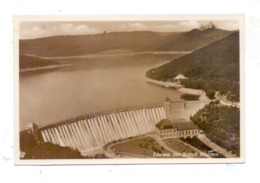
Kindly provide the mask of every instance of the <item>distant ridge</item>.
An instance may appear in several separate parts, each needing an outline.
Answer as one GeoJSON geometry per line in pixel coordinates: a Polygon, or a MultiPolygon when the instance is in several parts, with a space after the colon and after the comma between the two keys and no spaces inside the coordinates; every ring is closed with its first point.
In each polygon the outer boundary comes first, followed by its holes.
{"type": "Polygon", "coordinates": [[[43,57],[73,56],[82,55],[86,54],[93,53],[103,52],[108,50],[119,49],[127,50],[136,52],[147,51],[192,51],[207,45],[211,43],[227,36],[233,32],[218,29],[203,31],[199,31],[197,28],[188,32],[183,32],[169,33],[165,34],[156,32],[146,31],[122,32],[115,32],[92,35],[57,36],[44,38],[25,40],[20,40],[19,47],[20,45],[20,54],[26,54],[35,55],[43,57]]]}
{"type": "Polygon", "coordinates": [[[180,51],[184,50],[189,51],[193,51],[197,49],[201,48],[208,45],[229,35],[233,33],[233,31],[227,31],[219,29],[209,29],[202,31],[201,31],[198,29],[194,29],[190,31],[182,34],[182,35],[172,39],[173,40],[169,40],[168,43],[164,44],[163,46],[158,49],[163,50],[171,51],[170,50],[180,51]]]}

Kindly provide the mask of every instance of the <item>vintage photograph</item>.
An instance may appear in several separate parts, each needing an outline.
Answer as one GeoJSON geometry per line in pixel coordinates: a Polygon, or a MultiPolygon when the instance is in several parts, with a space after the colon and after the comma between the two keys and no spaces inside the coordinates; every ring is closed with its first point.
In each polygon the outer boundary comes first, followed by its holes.
{"type": "Polygon", "coordinates": [[[222,163],[235,162],[242,163],[244,159],[244,121],[243,114],[244,102],[243,93],[244,89],[243,26],[243,15],[213,15],[119,16],[90,16],[86,17],[60,16],[18,16],[14,18],[15,52],[16,57],[15,64],[16,84],[17,90],[15,131],[16,155],[17,164],[53,162],[64,164],[73,163],[77,164],[164,163],[222,163]]]}

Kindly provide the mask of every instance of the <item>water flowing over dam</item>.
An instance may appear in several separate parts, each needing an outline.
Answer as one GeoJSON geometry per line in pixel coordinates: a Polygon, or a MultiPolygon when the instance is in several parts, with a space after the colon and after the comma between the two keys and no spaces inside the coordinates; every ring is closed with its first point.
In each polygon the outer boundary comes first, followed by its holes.
{"type": "Polygon", "coordinates": [[[118,111],[85,117],[42,128],[40,130],[41,135],[44,142],[50,142],[59,145],[63,147],[69,147],[80,151],[83,155],[88,153],[102,150],[104,145],[115,140],[122,139],[148,133],[154,131],[154,125],[159,121],[166,118],[165,110],[164,110],[163,106],[155,106],[153,107],[139,108],[128,110],[122,111],[118,111]]]}

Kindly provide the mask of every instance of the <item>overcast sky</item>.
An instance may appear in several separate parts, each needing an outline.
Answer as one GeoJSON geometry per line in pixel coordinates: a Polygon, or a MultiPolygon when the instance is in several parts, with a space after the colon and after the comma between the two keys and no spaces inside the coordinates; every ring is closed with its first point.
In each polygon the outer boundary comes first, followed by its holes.
{"type": "MultiPolygon", "coordinates": [[[[208,23],[212,21],[196,21],[192,20],[192,21],[105,21],[75,21],[43,22],[20,22],[20,39],[29,39],[45,37],[60,35],[75,35],[94,34],[103,33],[104,31],[109,32],[132,31],[144,31],[167,32],[175,32],[188,31],[195,28],[198,28],[200,25],[208,23]]],[[[213,22],[218,28],[228,30],[238,30],[239,26],[239,22],[230,20],[220,21],[215,20],[211,22],[213,22]]]]}

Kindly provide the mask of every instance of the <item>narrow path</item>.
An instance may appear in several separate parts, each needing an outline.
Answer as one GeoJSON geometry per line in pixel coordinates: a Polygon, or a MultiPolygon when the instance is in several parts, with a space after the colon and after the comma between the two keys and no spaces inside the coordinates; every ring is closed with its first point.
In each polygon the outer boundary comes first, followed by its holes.
{"type": "Polygon", "coordinates": [[[216,92],[215,97],[218,101],[219,100],[222,105],[231,106],[235,107],[240,108],[240,106],[239,102],[232,102],[228,100],[227,99],[225,96],[222,96],[218,93],[220,92],[216,92]]]}
{"type": "Polygon", "coordinates": [[[218,153],[228,158],[237,158],[237,156],[229,152],[225,149],[219,146],[213,142],[204,135],[201,135],[201,133],[198,137],[203,143],[218,153]]]}
{"type": "MultiPolygon", "coordinates": [[[[117,144],[125,143],[129,141],[141,138],[144,138],[145,136],[141,135],[140,137],[133,139],[129,139],[119,142],[110,144],[110,146],[109,144],[105,150],[104,148],[104,154],[109,157],[112,158],[150,158],[152,157],[137,154],[133,154],[125,152],[121,152],[117,154],[111,147],[117,144]]],[[[146,137],[148,136],[150,135],[147,135],[146,137]]]]}
{"type": "MultiPolygon", "coordinates": [[[[104,151],[105,155],[111,158],[151,158],[153,157],[137,154],[133,154],[125,152],[121,152],[117,154],[111,147],[115,145],[116,144],[124,143],[128,141],[133,140],[131,139],[128,140],[116,143],[110,144],[104,151]]],[[[228,158],[236,158],[238,157],[229,152],[223,148],[212,142],[204,135],[199,135],[198,138],[206,145],[218,153],[228,158]]],[[[154,134],[149,134],[145,137],[151,137],[155,140],[162,146],[164,147],[164,149],[174,154],[179,154],[184,158],[192,158],[192,157],[185,155],[181,154],[168,146],[167,143],[160,139],[154,134]]],[[[181,142],[183,143],[201,154],[203,154],[203,156],[208,158],[212,158],[211,156],[206,154],[198,149],[182,141],[181,142]]],[[[138,138],[142,138],[145,136],[142,136],[138,138]]]]}
{"type": "Polygon", "coordinates": [[[204,152],[203,152],[195,147],[179,139],[174,139],[186,145],[187,146],[188,146],[194,150],[200,153],[200,156],[204,155],[203,156],[203,157],[212,158],[212,157],[204,152]]]}

